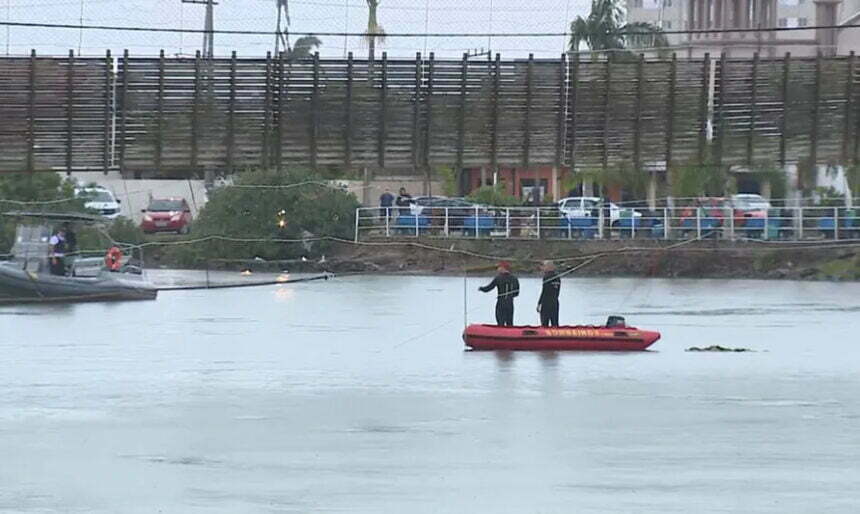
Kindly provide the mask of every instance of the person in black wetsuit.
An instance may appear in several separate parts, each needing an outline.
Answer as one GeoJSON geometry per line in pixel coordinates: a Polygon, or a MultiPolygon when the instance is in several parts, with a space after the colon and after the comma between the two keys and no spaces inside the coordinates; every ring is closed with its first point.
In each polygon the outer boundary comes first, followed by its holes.
{"type": "Polygon", "coordinates": [[[487,293],[497,288],[497,300],[495,312],[497,325],[502,326],[513,326],[514,308],[514,299],[519,293],[519,284],[518,280],[511,272],[509,263],[503,261],[498,264],[498,273],[491,283],[478,289],[487,293]]]}
{"type": "Polygon", "coordinates": [[[541,325],[545,327],[559,327],[559,297],[561,280],[552,261],[545,261],[542,266],[543,275],[541,295],[538,302],[537,310],[540,314],[541,321],[541,325]]]}

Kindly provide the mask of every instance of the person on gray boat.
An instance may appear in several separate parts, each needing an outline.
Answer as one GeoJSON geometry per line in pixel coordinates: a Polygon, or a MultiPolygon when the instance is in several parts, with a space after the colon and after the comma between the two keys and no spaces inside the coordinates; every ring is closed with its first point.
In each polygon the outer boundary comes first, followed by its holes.
{"type": "Polygon", "coordinates": [[[65,263],[65,258],[67,251],[66,233],[64,228],[60,228],[49,240],[50,248],[49,261],[51,274],[61,276],[65,275],[66,270],[65,263]]]}

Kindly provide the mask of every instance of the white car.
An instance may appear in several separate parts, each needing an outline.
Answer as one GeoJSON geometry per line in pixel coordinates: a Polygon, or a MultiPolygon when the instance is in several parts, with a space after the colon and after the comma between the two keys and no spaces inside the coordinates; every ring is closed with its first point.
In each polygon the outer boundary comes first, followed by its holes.
{"type": "Polygon", "coordinates": [[[91,186],[75,189],[75,196],[85,199],[85,207],[97,212],[102,216],[111,220],[115,219],[121,215],[121,209],[120,202],[109,189],[98,186],[91,186]]]}
{"type": "MultiPolygon", "coordinates": [[[[595,215],[599,216],[598,211],[604,204],[603,198],[595,197],[570,197],[559,200],[558,205],[559,211],[568,218],[575,218],[590,217],[595,215]]],[[[643,214],[632,209],[624,209],[609,201],[610,219],[613,224],[622,217],[622,212],[628,213],[631,212],[634,217],[639,218],[643,214]]]]}
{"type": "Polygon", "coordinates": [[[772,208],[770,202],[758,194],[736,194],[731,197],[731,204],[733,209],[745,212],[761,212],[765,213],[772,208]]]}

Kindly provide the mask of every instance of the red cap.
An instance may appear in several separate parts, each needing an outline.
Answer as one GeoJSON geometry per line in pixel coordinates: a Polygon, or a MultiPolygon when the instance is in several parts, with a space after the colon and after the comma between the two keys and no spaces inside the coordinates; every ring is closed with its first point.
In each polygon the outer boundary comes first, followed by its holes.
{"type": "Polygon", "coordinates": [[[511,264],[507,261],[501,261],[498,263],[498,267],[506,270],[509,271],[511,270],[511,264]]]}

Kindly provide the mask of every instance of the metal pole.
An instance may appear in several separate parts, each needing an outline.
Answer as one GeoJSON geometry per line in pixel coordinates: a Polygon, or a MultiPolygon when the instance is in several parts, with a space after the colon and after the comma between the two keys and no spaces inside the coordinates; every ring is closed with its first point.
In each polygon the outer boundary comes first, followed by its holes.
{"type": "Polygon", "coordinates": [[[390,218],[391,212],[390,214],[391,208],[386,206],[385,211],[385,229],[386,237],[390,237],[390,218]]]}
{"type": "Polygon", "coordinates": [[[539,206],[537,209],[536,207],[536,222],[537,234],[537,238],[540,239],[541,235],[541,210],[539,206]]]}
{"type": "Polygon", "coordinates": [[[729,208],[729,232],[730,238],[733,242],[735,239],[735,223],[733,211],[729,208]]]}
{"type": "Polygon", "coordinates": [[[839,218],[838,207],[834,207],[833,209],[834,213],[834,240],[837,241],[839,240],[839,235],[838,231],[839,227],[839,218]]]}
{"type": "Polygon", "coordinates": [[[701,208],[697,207],[696,212],[697,235],[697,239],[701,239],[701,208]]]}
{"type": "Polygon", "coordinates": [[[505,210],[506,216],[506,238],[509,239],[511,234],[510,227],[510,208],[506,208],[505,210]]]}
{"type": "Polygon", "coordinates": [[[796,237],[799,241],[803,239],[804,221],[804,207],[797,207],[798,212],[797,214],[798,224],[798,228],[796,237]]]}
{"type": "Polygon", "coordinates": [[[475,236],[475,240],[479,238],[479,220],[478,216],[479,214],[478,207],[476,204],[475,208],[474,221],[475,236]]]}
{"type": "Polygon", "coordinates": [[[357,243],[359,242],[359,224],[361,208],[357,208],[356,210],[355,221],[355,235],[354,242],[357,243]]]}
{"type": "Polygon", "coordinates": [[[444,228],[445,238],[449,237],[449,208],[445,207],[444,211],[445,213],[444,228]]]}
{"type": "Polygon", "coordinates": [[[664,239],[667,240],[669,239],[669,225],[670,223],[669,212],[667,208],[663,208],[664,218],[664,239]]]}
{"type": "Polygon", "coordinates": [[[601,204],[598,209],[599,209],[598,216],[598,233],[599,239],[604,239],[604,210],[601,204]]]}

